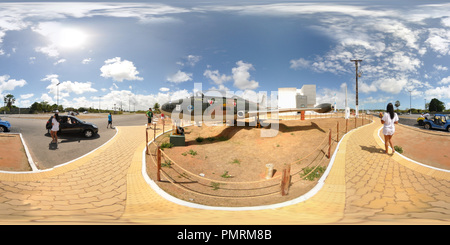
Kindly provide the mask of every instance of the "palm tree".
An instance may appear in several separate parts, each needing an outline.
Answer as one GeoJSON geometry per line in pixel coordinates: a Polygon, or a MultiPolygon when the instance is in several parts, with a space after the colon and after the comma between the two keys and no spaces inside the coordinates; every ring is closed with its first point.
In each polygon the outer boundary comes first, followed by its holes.
{"type": "Polygon", "coordinates": [[[398,100],[395,102],[395,106],[397,109],[397,113],[398,111],[398,107],[400,106],[400,102],[398,100]]]}
{"type": "Polygon", "coordinates": [[[12,107],[12,106],[15,102],[15,100],[14,95],[10,94],[6,95],[4,98],[4,102],[9,109],[10,111],[12,107]]]}
{"type": "Polygon", "coordinates": [[[159,103],[155,103],[154,106],[154,112],[158,114],[162,113],[160,111],[160,107],[159,103]]]}

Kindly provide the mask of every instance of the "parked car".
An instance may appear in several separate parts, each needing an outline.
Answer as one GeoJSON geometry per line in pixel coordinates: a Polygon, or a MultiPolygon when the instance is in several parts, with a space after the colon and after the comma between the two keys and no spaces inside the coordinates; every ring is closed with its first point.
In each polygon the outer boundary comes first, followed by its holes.
{"type": "Polygon", "coordinates": [[[433,129],[431,128],[437,129],[446,130],[450,132],[450,117],[443,114],[435,114],[435,115],[424,120],[424,128],[427,129],[433,129]]]}
{"type": "MultiPolygon", "coordinates": [[[[60,120],[60,129],[57,133],[80,133],[84,135],[85,137],[89,138],[93,136],[98,133],[98,127],[94,124],[83,121],[73,116],[67,116],[63,115],[65,116],[59,116],[60,120]]],[[[53,118],[53,116],[47,121],[46,125],[46,129],[49,130],[53,127],[51,122],[53,118]]]]}
{"type": "Polygon", "coordinates": [[[0,132],[9,132],[11,127],[11,123],[10,125],[9,121],[2,120],[0,117],[0,132]]]}

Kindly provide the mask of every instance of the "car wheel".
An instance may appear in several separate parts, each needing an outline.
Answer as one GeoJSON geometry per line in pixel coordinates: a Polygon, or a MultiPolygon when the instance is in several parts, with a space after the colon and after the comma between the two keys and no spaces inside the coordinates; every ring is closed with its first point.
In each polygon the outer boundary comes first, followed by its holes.
{"type": "Polygon", "coordinates": [[[92,130],[88,129],[84,131],[84,135],[87,139],[88,138],[92,137],[94,133],[93,132],[92,130]]]}
{"type": "Polygon", "coordinates": [[[2,126],[0,126],[0,133],[3,132],[7,132],[7,131],[6,127],[2,126]]]}
{"type": "Polygon", "coordinates": [[[431,129],[431,125],[428,123],[426,123],[424,127],[426,128],[424,129],[431,129]]]}
{"type": "Polygon", "coordinates": [[[419,126],[423,126],[424,125],[423,120],[419,120],[418,122],[419,126]]]}
{"type": "Polygon", "coordinates": [[[450,132],[450,126],[447,126],[447,131],[450,132]]]}

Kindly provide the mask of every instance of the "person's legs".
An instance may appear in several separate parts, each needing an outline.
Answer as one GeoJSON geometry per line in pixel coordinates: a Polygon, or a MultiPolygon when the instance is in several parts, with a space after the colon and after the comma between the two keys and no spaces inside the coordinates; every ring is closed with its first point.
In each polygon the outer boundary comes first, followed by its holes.
{"type": "Polygon", "coordinates": [[[55,143],[57,141],[55,139],[56,135],[56,131],[51,131],[52,143],[55,143]]]}
{"type": "Polygon", "coordinates": [[[385,153],[388,154],[389,139],[389,135],[384,135],[385,141],[385,153]]]}
{"type": "Polygon", "coordinates": [[[394,154],[395,152],[395,151],[392,141],[392,136],[394,135],[390,135],[389,139],[389,143],[391,147],[393,152],[391,153],[394,154]]]}

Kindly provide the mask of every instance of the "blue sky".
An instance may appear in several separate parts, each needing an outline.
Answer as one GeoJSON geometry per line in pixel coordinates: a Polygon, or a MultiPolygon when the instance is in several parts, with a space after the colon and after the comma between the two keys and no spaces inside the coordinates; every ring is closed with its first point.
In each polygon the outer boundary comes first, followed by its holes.
{"type": "Polygon", "coordinates": [[[450,4],[442,1],[204,1],[116,1],[52,2],[15,1],[0,3],[0,95],[11,93],[17,98],[16,106],[27,107],[36,101],[57,102],[57,85],[59,81],[59,102],[66,107],[93,106],[105,109],[122,104],[124,109],[145,109],[156,102],[163,103],[173,98],[186,96],[194,90],[194,83],[201,83],[203,89],[220,89],[234,92],[241,91],[277,91],[279,87],[300,87],[304,84],[317,84],[317,103],[337,101],[338,109],[344,106],[344,86],[348,86],[350,106],[355,105],[355,66],[349,59],[362,59],[359,86],[359,106],[365,109],[385,108],[388,102],[400,101],[402,110],[409,107],[411,93],[413,108],[424,108],[425,100],[440,99],[450,109],[450,4]]]}

